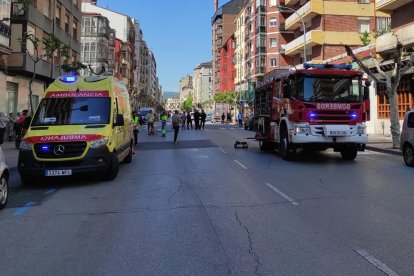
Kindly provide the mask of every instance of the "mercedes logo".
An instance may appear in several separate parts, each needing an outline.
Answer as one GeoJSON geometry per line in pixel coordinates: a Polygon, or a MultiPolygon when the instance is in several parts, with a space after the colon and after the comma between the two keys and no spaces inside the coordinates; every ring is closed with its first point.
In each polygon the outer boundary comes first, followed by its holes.
{"type": "Polygon", "coordinates": [[[58,145],[54,147],[54,154],[58,156],[62,155],[64,153],[65,149],[66,148],[62,145],[58,145]]]}

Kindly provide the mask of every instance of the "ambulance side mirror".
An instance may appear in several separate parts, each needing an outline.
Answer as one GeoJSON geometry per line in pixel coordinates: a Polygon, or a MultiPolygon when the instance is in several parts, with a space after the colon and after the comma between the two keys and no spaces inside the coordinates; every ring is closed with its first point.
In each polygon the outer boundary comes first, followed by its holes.
{"type": "Polygon", "coordinates": [[[122,114],[117,114],[116,119],[116,124],[115,122],[114,126],[124,126],[125,122],[124,117],[122,114]]]}

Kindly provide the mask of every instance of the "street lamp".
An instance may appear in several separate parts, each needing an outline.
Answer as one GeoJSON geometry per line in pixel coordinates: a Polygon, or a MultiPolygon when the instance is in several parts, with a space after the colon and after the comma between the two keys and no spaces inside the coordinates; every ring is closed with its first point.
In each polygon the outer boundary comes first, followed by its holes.
{"type": "Polygon", "coordinates": [[[298,16],[302,23],[304,32],[304,50],[303,48],[304,56],[304,63],[306,63],[307,62],[306,57],[307,59],[306,50],[306,27],[301,15],[294,9],[284,5],[279,5],[281,4],[277,5],[278,8],[283,10],[289,10],[293,12],[298,16]]]}

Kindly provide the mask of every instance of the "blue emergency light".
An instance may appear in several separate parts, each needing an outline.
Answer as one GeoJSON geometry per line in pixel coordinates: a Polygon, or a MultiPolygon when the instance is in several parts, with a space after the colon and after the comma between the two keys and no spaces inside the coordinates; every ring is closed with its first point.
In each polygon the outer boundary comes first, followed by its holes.
{"type": "Polygon", "coordinates": [[[59,79],[63,82],[68,83],[72,83],[77,81],[77,76],[75,75],[67,75],[62,77],[59,79]]]}
{"type": "Polygon", "coordinates": [[[309,116],[311,118],[315,118],[316,116],[316,114],[314,113],[310,113],[309,116]]]}
{"type": "Polygon", "coordinates": [[[41,148],[43,152],[49,152],[50,151],[50,147],[47,145],[43,145],[41,148]]]}
{"type": "Polygon", "coordinates": [[[357,118],[357,114],[356,113],[352,113],[351,116],[353,119],[357,118]]]}

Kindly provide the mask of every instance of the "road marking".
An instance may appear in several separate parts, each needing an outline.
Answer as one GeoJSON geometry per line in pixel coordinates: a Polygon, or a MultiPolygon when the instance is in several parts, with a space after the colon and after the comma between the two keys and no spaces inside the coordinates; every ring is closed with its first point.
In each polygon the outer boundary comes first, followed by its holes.
{"type": "Polygon", "coordinates": [[[218,149],[224,153],[228,153],[225,151],[221,148],[218,149]]]}
{"type": "Polygon", "coordinates": [[[300,205],[293,199],[278,189],[272,185],[268,183],[266,183],[267,186],[275,192],[285,199],[290,203],[295,206],[296,206],[300,205]]]}
{"type": "Polygon", "coordinates": [[[356,252],[380,270],[386,274],[390,276],[398,276],[398,274],[384,263],[368,253],[366,250],[360,249],[361,250],[356,250],[356,252]]]}
{"type": "Polygon", "coordinates": [[[233,160],[244,169],[247,170],[248,168],[240,162],[237,160],[233,160]]]}
{"type": "Polygon", "coordinates": [[[22,215],[32,208],[35,204],[35,202],[29,202],[27,203],[22,207],[18,209],[14,212],[13,216],[20,216],[22,215]]]}

